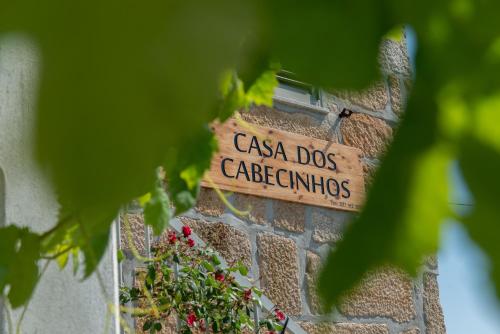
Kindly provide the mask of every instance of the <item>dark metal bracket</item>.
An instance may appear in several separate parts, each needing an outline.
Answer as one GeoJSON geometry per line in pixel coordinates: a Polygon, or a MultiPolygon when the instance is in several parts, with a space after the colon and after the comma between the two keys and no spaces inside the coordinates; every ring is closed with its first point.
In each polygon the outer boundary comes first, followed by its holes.
{"type": "Polygon", "coordinates": [[[339,115],[339,118],[347,118],[351,116],[353,112],[352,110],[345,108],[344,108],[339,115]]]}

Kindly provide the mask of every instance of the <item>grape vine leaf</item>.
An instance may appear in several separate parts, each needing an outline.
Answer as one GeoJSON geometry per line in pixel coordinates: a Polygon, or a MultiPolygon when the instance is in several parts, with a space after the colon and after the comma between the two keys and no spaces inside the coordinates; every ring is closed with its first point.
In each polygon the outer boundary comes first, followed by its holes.
{"type": "Polygon", "coordinates": [[[489,167],[496,166],[499,156],[500,135],[497,124],[498,116],[495,99],[490,97],[499,93],[500,81],[496,74],[500,65],[500,55],[492,51],[498,40],[498,28],[486,13],[500,9],[500,5],[492,2],[477,3],[467,2],[440,3],[432,3],[433,13],[424,10],[431,3],[423,2],[415,6],[393,0],[389,6],[401,21],[411,25],[419,39],[413,88],[403,120],[377,174],[364,208],[336,249],[330,255],[319,283],[320,292],[329,306],[341,301],[347,291],[353,288],[367,270],[389,263],[398,265],[414,275],[425,256],[437,252],[440,224],[447,218],[453,216],[449,209],[448,184],[448,171],[452,161],[459,160],[475,201],[472,217],[453,217],[463,221],[468,226],[472,236],[491,257],[494,266],[492,279],[500,286],[498,271],[498,249],[493,245],[491,236],[497,229],[492,222],[498,220],[497,210],[491,199],[497,196],[492,185],[499,181],[489,167]]]}
{"type": "Polygon", "coordinates": [[[0,293],[4,293],[6,286],[10,287],[8,294],[9,301],[14,308],[21,306],[31,295],[35,287],[38,280],[38,269],[37,262],[40,256],[39,248],[40,244],[38,235],[31,232],[26,228],[19,228],[12,225],[0,228],[0,293]]]}
{"type": "Polygon", "coordinates": [[[169,222],[172,216],[172,213],[168,196],[163,187],[161,177],[158,177],[151,193],[150,199],[144,205],[144,219],[146,224],[152,226],[154,235],[160,235],[164,229],[168,227],[169,222]]]}
{"type": "Polygon", "coordinates": [[[245,97],[244,85],[242,81],[238,77],[237,73],[232,71],[228,71],[224,76],[221,85],[221,94],[225,97],[222,102],[217,116],[220,121],[223,122],[233,115],[234,111],[237,110],[246,104],[245,97]]]}
{"type": "Polygon", "coordinates": [[[275,70],[268,70],[263,72],[261,76],[255,81],[246,94],[247,104],[263,105],[268,106],[272,106],[273,103],[274,89],[278,84],[275,70]]]}

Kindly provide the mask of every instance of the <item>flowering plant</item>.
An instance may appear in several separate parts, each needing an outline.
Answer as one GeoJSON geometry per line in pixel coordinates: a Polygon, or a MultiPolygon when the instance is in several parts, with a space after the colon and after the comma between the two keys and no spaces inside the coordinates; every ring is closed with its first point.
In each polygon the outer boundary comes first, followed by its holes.
{"type": "MultiPolygon", "coordinates": [[[[255,287],[245,288],[236,282],[233,273],[238,272],[245,277],[249,271],[240,261],[223,268],[215,252],[210,248],[197,246],[191,236],[191,228],[184,226],[180,235],[170,230],[165,239],[152,247],[153,258],[149,259],[146,270],[137,275],[136,286],[120,288],[120,303],[124,305],[132,301],[138,307],[131,309],[123,308],[143,321],[143,330],[153,333],[161,330],[164,323],[171,316],[178,317],[179,333],[209,332],[214,333],[239,333],[256,330],[253,318],[255,309],[260,303],[261,291],[255,287]]],[[[259,333],[275,333],[283,330],[281,323],[286,317],[280,309],[275,308],[257,323],[259,333]]]]}

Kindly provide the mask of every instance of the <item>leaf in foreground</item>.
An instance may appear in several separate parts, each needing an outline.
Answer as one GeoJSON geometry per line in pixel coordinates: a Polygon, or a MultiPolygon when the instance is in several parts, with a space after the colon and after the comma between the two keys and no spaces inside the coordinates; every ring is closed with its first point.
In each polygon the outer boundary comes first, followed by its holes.
{"type": "Polygon", "coordinates": [[[11,225],[0,229],[0,291],[3,295],[7,286],[11,287],[9,288],[8,297],[12,307],[16,308],[24,304],[30,298],[38,279],[38,269],[37,262],[39,258],[39,238],[37,234],[32,233],[26,228],[19,228],[11,225]]]}

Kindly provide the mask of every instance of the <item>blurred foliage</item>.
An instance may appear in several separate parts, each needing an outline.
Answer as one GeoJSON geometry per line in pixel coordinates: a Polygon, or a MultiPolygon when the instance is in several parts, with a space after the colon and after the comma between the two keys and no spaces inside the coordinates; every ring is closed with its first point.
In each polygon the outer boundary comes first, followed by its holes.
{"type": "Polygon", "coordinates": [[[500,98],[500,52],[500,28],[490,13],[499,11],[500,4],[493,1],[454,0],[433,2],[425,1],[414,4],[403,2],[385,2],[390,17],[398,19],[392,23],[409,24],[417,35],[418,48],[413,87],[404,118],[378,172],[364,208],[335,251],[331,253],[320,279],[320,290],[328,305],[338,302],[345,292],[352,288],[367,270],[388,263],[397,264],[414,275],[425,257],[437,251],[440,225],[446,217],[453,217],[464,222],[474,239],[492,259],[493,277],[497,293],[500,297],[500,259],[498,209],[495,205],[499,197],[500,177],[493,171],[500,169],[500,98]],[[450,210],[448,189],[450,164],[457,159],[474,200],[474,206],[469,216],[459,216],[450,210]]]}
{"type": "Polygon", "coordinates": [[[39,253],[39,244],[37,241],[38,236],[30,232],[25,228],[17,228],[13,225],[0,229],[0,290],[2,293],[7,285],[10,287],[8,294],[10,304],[14,307],[21,306],[30,296],[32,291],[36,284],[38,276],[38,269],[36,261],[39,253]]]}
{"type": "MultiPolygon", "coordinates": [[[[323,88],[360,89],[380,78],[377,61],[381,38],[395,36],[394,29],[409,24],[419,37],[414,84],[405,115],[375,180],[364,209],[335,252],[331,254],[320,282],[320,289],[328,304],[332,304],[369,269],[390,262],[414,273],[424,255],[436,252],[440,222],[449,215],[447,174],[450,162],[458,159],[476,204],[470,216],[463,218],[473,237],[493,259],[495,284],[500,292],[500,247],[495,239],[500,233],[495,203],[499,196],[500,122],[500,29],[494,14],[500,11],[499,2],[463,0],[410,2],[390,0],[312,1],[294,2],[279,0],[150,1],[146,4],[128,0],[106,1],[0,1],[0,33],[23,32],[38,45],[41,57],[41,78],[38,94],[36,140],[38,158],[55,185],[62,206],[59,223],[30,244],[30,249],[12,248],[16,240],[31,236],[30,232],[2,229],[2,247],[8,250],[0,253],[0,287],[10,286],[9,298],[15,307],[26,301],[32,291],[37,271],[33,265],[40,256],[62,257],[61,252],[80,249],[85,259],[85,275],[92,274],[107,244],[109,225],[122,205],[149,192],[144,205],[149,201],[156,218],[168,216],[166,193],[158,190],[155,179],[156,167],[163,166],[170,196],[178,214],[192,206],[199,191],[200,180],[217,145],[207,125],[215,119],[225,120],[235,110],[256,103],[270,104],[277,61],[306,81],[323,88]],[[11,263],[22,254],[24,280],[12,281],[17,269],[11,263]]],[[[156,226],[156,233],[166,225],[163,220],[156,226]]]]}

